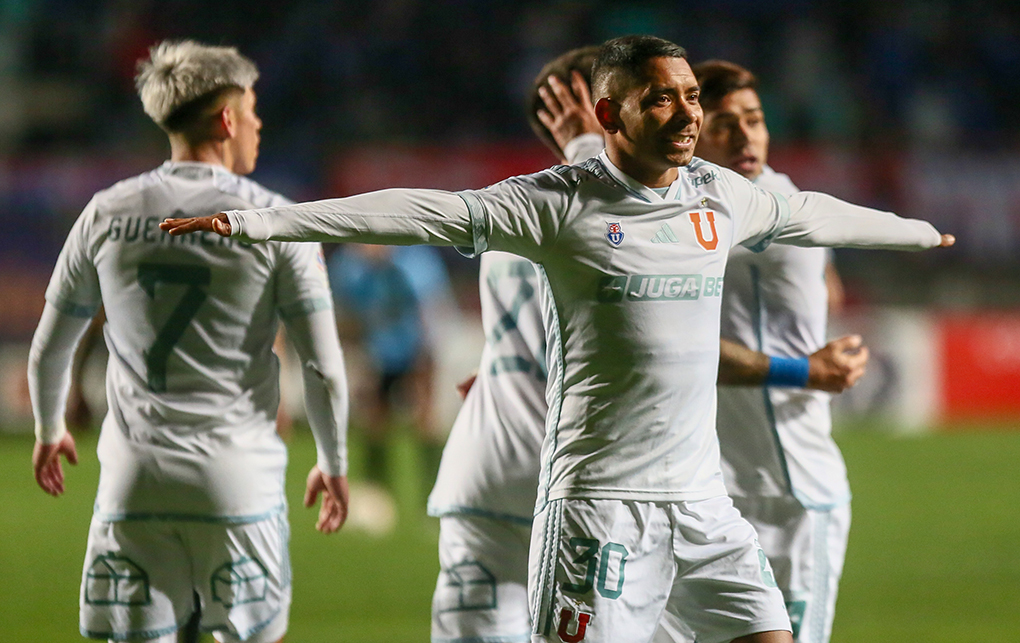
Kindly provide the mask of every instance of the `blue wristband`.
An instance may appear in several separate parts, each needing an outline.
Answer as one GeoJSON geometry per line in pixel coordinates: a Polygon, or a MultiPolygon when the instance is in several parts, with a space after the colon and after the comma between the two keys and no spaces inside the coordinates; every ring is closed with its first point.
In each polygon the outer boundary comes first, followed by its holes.
{"type": "Polygon", "coordinates": [[[765,384],[769,386],[805,387],[808,383],[809,373],[809,361],[807,357],[793,358],[770,356],[769,372],[765,384]]]}

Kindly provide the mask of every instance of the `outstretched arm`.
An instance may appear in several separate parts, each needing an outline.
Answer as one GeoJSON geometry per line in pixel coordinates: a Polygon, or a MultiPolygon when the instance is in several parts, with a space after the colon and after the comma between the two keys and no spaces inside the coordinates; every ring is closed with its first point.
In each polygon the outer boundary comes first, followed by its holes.
{"type": "Polygon", "coordinates": [[[814,246],[876,248],[896,250],[919,250],[936,247],[947,247],[955,244],[955,238],[951,235],[939,233],[930,223],[919,220],[902,218],[894,214],[851,204],[831,196],[815,192],[799,192],[788,197],[790,215],[785,227],[775,238],[776,242],[799,246],[814,246]]]}
{"type": "Polygon", "coordinates": [[[774,358],[725,339],[720,340],[720,359],[718,383],[722,385],[747,386],[774,385],[781,386],[794,386],[837,393],[854,386],[864,373],[869,354],[860,336],[846,336],[833,341],[801,361],[774,358]],[[794,368],[783,370],[780,365],[792,362],[800,362],[793,364],[794,368]]]}
{"type": "Polygon", "coordinates": [[[190,219],[169,219],[160,224],[161,229],[175,235],[201,231],[210,231],[225,236],[238,236],[243,240],[255,242],[268,240],[352,242],[397,245],[411,245],[415,244],[473,246],[474,239],[471,219],[466,203],[455,193],[436,190],[414,189],[389,189],[348,197],[253,210],[233,211],[212,216],[190,219]]]}
{"type": "Polygon", "coordinates": [[[91,315],[87,317],[66,314],[47,302],[32,341],[29,359],[28,374],[29,391],[35,419],[36,444],[33,453],[33,471],[38,485],[47,493],[58,497],[64,490],[64,479],[60,457],[62,454],[72,465],[78,462],[73,438],[67,433],[64,415],[70,383],[70,369],[75,349],[91,320],[91,315]]]}

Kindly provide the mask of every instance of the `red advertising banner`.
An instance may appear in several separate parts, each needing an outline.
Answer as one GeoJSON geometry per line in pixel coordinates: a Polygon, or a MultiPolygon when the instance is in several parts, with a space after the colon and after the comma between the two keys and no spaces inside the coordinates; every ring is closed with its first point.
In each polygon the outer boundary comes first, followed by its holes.
{"type": "Polygon", "coordinates": [[[1020,314],[985,314],[942,315],[937,324],[937,333],[942,349],[941,399],[942,403],[942,417],[945,421],[1016,418],[1020,429],[1020,314]]]}

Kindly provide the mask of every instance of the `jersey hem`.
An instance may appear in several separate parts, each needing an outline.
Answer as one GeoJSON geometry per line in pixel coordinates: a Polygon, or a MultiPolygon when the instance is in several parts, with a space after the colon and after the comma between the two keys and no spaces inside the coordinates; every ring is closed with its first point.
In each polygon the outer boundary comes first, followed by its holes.
{"type": "Polygon", "coordinates": [[[486,518],[530,527],[533,523],[533,518],[512,514],[501,513],[484,509],[460,505],[451,505],[439,507],[429,505],[427,508],[427,515],[439,518],[455,516],[468,516],[486,518]]]}
{"type": "Polygon", "coordinates": [[[145,512],[106,513],[98,510],[94,511],[93,518],[103,522],[149,521],[170,522],[191,522],[229,524],[248,524],[262,521],[279,515],[285,512],[286,504],[281,504],[264,513],[235,516],[224,516],[201,514],[177,513],[145,512]]]}
{"type": "MultiPolygon", "coordinates": [[[[654,502],[658,501],[667,502],[681,502],[706,500],[727,495],[725,488],[721,483],[717,488],[709,488],[698,491],[625,490],[617,489],[577,488],[561,491],[550,491],[548,501],[559,500],[613,500],[654,502]]],[[[539,509],[536,514],[540,513],[539,509]]]]}

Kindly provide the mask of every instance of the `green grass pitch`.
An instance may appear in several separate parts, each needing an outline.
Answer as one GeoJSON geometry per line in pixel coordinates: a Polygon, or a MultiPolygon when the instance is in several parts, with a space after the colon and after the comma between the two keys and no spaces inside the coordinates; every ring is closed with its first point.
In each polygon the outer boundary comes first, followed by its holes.
{"type": "MultiPolygon", "coordinates": [[[[854,492],[852,537],[841,590],[833,643],[974,642],[1015,642],[1020,634],[1020,431],[972,431],[903,438],[870,431],[841,431],[838,437],[847,461],[854,492]]],[[[438,566],[435,550],[438,524],[424,516],[413,453],[407,440],[395,443],[397,484],[402,519],[395,534],[377,540],[355,530],[325,537],[313,531],[314,515],[300,506],[304,475],[313,461],[314,446],[306,431],[292,439],[289,484],[295,588],[289,642],[329,643],[424,642],[429,639],[429,604],[438,566]]],[[[77,630],[77,601],[84,543],[98,474],[94,437],[79,438],[80,466],[68,469],[68,493],[60,499],[49,498],[35,487],[30,468],[31,438],[0,436],[0,587],[0,641],[82,641],[77,630]]],[[[352,454],[353,473],[358,474],[357,451],[352,454]]]]}

